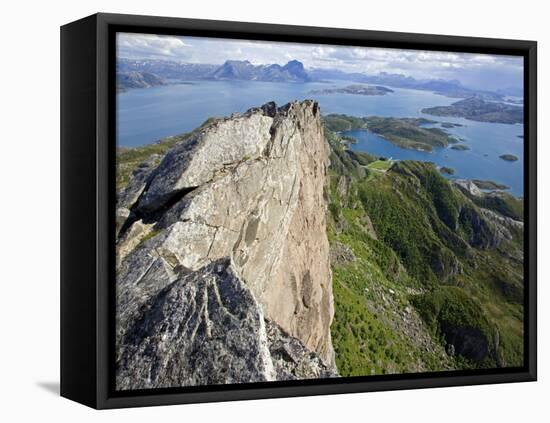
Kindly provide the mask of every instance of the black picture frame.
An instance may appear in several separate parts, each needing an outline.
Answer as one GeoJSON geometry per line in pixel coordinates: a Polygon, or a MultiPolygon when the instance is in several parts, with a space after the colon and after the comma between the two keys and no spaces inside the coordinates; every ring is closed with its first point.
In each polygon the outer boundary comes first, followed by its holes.
{"type": "Polygon", "coordinates": [[[537,243],[536,139],[537,133],[537,42],[524,41],[280,25],[98,13],[61,27],[61,395],[96,409],[331,394],[531,381],[537,378],[537,323],[536,319],[537,243]],[[525,129],[524,147],[525,249],[525,362],[523,367],[479,371],[463,371],[296,381],[116,392],[113,388],[114,264],[115,151],[116,147],[114,110],[115,94],[114,38],[117,31],[327,44],[518,55],[524,57],[525,129]]]}

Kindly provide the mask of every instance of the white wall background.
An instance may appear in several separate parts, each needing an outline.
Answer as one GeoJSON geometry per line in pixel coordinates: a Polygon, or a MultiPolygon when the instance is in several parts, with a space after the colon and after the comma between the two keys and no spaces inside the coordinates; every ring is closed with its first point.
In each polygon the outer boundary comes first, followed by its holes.
{"type": "Polygon", "coordinates": [[[550,370],[545,355],[549,352],[550,303],[548,293],[550,227],[545,218],[550,212],[548,186],[550,179],[549,125],[546,120],[549,112],[550,34],[543,1],[498,1],[462,0],[458,2],[428,1],[360,1],[346,0],[309,2],[293,0],[250,1],[238,0],[169,1],[165,0],[61,1],[4,1],[2,9],[0,64],[1,79],[0,170],[0,241],[1,257],[0,286],[0,421],[98,421],[216,421],[233,422],[354,421],[490,422],[549,421],[550,370]],[[59,306],[59,26],[98,11],[350,28],[525,39],[539,41],[539,358],[539,383],[530,383],[286,399],[96,412],[57,396],[59,340],[58,330],[59,306]]]}

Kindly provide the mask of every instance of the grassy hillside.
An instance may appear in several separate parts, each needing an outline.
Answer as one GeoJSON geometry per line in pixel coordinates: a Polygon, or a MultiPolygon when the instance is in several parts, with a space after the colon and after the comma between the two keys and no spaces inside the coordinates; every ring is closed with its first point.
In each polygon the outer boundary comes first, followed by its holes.
{"type": "Polygon", "coordinates": [[[473,200],[445,179],[432,164],[417,162],[391,162],[374,159],[360,162],[354,158],[357,154],[346,149],[338,139],[338,135],[327,129],[326,133],[331,149],[329,200],[329,228],[336,313],[332,331],[338,369],[344,376],[522,365],[523,301],[521,231],[518,226],[503,224],[502,216],[511,216],[521,221],[521,201],[510,196],[494,199],[490,193],[473,200]],[[481,206],[490,209],[494,214],[484,212],[481,206]]]}

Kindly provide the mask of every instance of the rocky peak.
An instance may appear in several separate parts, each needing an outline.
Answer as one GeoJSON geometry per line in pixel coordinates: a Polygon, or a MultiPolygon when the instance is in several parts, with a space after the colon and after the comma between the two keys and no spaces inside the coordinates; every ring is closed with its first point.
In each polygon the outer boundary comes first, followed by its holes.
{"type": "Polygon", "coordinates": [[[290,103],[280,108],[273,103],[216,121],[169,151],[156,168],[130,181],[128,192],[141,193],[120,205],[128,217],[122,225],[118,242],[120,263],[117,280],[117,319],[118,382],[121,387],[182,386],[206,383],[231,383],[247,377],[247,381],[278,380],[285,374],[287,378],[335,374],[330,328],[334,312],[326,224],[324,191],[328,161],[328,148],[324,139],[318,104],[312,101],[290,103]],[[213,333],[224,333],[227,323],[222,308],[240,300],[250,319],[240,322],[238,337],[215,336],[216,342],[210,342],[213,333]],[[175,370],[193,364],[182,357],[186,354],[202,357],[211,379],[188,368],[176,373],[158,375],[158,366],[175,359],[172,352],[181,359],[175,370]],[[230,270],[233,290],[219,290],[218,274],[212,271],[213,262],[230,270]],[[243,374],[243,356],[235,342],[245,338],[243,345],[255,354],[245,359],[254,369],[243,374]],[[129,385],[128,375],[136,372],[141,376],[129,385]],[[165,316],[173,326],[157,321],[158,316],[165,316]],[[191,343],[190,332],[199,337],[200,342],[191,343]],[[224,364],[212,360],[223,352],[224,364]],[[154,343],[160,339],[170,339],[170,345],[154,343]],[[166,303],[167,297],[176,298],[179,304],[166,303]],[[183,330],[193,324],[198,332],[183,330]],[[265,322],[271,337],[262,328],[265,322]]]}
{"type": "Polygon", "coordinates": [[[263,64],[255,65],[247,61],[229,60],[208,75],[210,78],[215,79],[230,80],[234,79],[239,80],[244,80],[265,81],[307,82],[311,80],[302,63],[296,60],[292,60],[283,66],[276,64],[263,64]]]}
{"type": "Polygon", "coordinates": [[[451,182],[465,193],[473,196],[477,196],[478,197],[482,195],[482,192],[478,187],[472,180],[464,179],[456,179],[451,182]]]}
{"type": "Polygon", "coordinates": [[[287,71],[292,75],[298,79],[305,81],[309,81],[310,79],[305,69],[303,64],[299,61],[295,60],[290,60],[284,67],[283,65],[283,69],[287,71]]]}

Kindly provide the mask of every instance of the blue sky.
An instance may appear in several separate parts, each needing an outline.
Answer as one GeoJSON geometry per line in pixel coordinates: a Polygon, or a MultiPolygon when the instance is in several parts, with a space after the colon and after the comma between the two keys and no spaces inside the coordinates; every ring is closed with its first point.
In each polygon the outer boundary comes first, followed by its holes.
{"type": "Polygon", "coordinates": [[[227,60],[248,60],[255,64],[285,63],[293,58],[302,62],[306,68],[323,68],[338,69],[348,72],[358,72],[372,74],[383,72],[404,74],[419,79],[457,79],[467,86],[478,89],[495,90],[501,88],[515,87],[520,88],[523,84],[523,59],[518,57],[494,55],[373,48],[310,44],[272,42],[142,34],[119,33],[117,41],[117,57],[137,59],[161,59],[193,63],[221,64],[227,60]]]}

